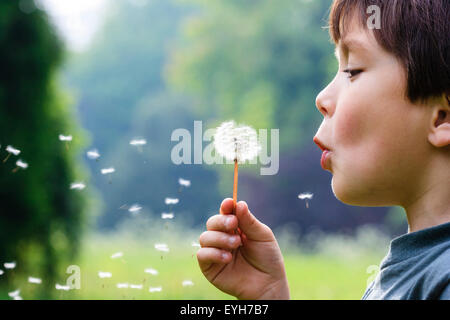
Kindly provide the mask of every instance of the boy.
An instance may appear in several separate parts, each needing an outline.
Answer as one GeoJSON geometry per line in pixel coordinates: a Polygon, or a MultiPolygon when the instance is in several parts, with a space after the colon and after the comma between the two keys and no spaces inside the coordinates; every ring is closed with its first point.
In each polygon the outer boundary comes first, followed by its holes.
{"type": "MultiPolygon", "coordinates": [[[[321,162],[324,169],[332,173],[332,188],[336,197],[344,203],[361,206],[402,206],[406,211],[409,228],[408,233],[392,240],[388,253],[381,263],[380,272],[364,293],[363,299],[450,299],[450,66],[450,0],[334,0],[330,15],[330,34],[335,43],[339,69],[334,79],[317,97],[316,104],[324,119],[314,139],[324,152],[321,162]],[[366,8],[375,4],[380,10],[380,29],[368,28],[366,8]]],[[[238,202],[234,216],[232,199],[225,199],[221,204],[220,213],[207,220],[207,231],[200,236],[201,247],[197,253],[198,262],[205,277],[219,289],[240,299],[289,299],[289,290],[282,255],[272,231],[253,216],[244,201],[238,202]],[[239,227],[242,235],[233,233],[239,227]]]]}

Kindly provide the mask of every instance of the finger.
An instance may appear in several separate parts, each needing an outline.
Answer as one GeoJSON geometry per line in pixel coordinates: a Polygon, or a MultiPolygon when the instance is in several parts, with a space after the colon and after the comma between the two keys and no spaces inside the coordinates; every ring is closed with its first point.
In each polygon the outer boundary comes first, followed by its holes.
{"type": "Polygon", "coordinates": [[[226,215],[229,214],[233,214],[233,199],[231,198],[227,198],[223,200],[220,207],[220,214],[226,215]]]}
{"type": "Polygon", "coordinates": [[[211,247],[223,249],[227,250],[231,250],[235,249],[241,245],[241,239],[239,235],[234,235],[218,231],[205,231],[200,236],[199,240],[201,247],[211,247]]]}
{"type": "Polygon", "coordinates": [[[236,206],[236,216],[238,219],[238,224],[240,229],[245,235],[249,240],[268,241],[274,240],[273,232],[271,230],[268,226],[260,222],[250,211],[246,202],[244,201],[239,201],[236,206]]]}
{"type": "Polygon", "coordinates": [[[230,232],[236,229],[238,225],[238,222],[236,216],[232,215],[215,215],[211,217],[210,217],[207,222],[206,224],[207,230],[213,231],[217,231],[230,232]]]}
{"type": "Polygon", "coordinates": [[[202,271],[207,270],[211,264],[216,263],[223,264],[231,262],[232,257],[231,253],[227,251],[215,248],[206,247],[204,248],[200,248],[197,252],[197,259],[200,267],[202,271]]]}

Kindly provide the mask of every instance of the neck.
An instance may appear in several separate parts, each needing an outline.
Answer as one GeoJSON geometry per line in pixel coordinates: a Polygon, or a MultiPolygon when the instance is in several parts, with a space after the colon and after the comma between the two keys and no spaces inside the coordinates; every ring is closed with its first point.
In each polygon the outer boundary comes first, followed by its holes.
{"type": "Polygon", "coordinates": [[[448,167],[448,157],[429,164],[428,170],[423,170],[423,176],[428,177],[428,179],[419,184],[420,186],[414,196],[409,199],[413,199],[401,206],[406,210],[409,228],[408,232],[413,232],[448,222],[450,222],[450,190],[449,186],[450,176],[450,171],[448,167]]]}

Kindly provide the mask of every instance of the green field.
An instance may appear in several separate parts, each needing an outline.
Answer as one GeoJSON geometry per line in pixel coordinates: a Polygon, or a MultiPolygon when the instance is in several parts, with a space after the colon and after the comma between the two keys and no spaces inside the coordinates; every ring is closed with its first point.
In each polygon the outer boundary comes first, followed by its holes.
{"type": "MultiPolygon", "coordinates": [[[[198,266],[195,253],[199,249],[191,245],[193,241],[197,242],[202,230],[192,231],[183,230],[174,223],[161,224],[148,221],[144,223],[140,221],[126,226],[119,230],[106,234],[96,234],[85,236],[82,246],[81,254],[75,264],[81,268],[81,286],[80,290],[62,291],[54,289],[51,293],[53,299],[235,299],[212,286],[203,276],[198,266]],[[143,289],[117,288],[117,283],[142,284],[143,289]],[[166,243],[171,251],[163,252],[155,250],[154,243],[166,243]],[[99,271],[112,273],[112,278],[101,278],[97,275],[99,271]],[[156,269],[158,274],[154,275],[143,272],[148,268],[156,269]],[[162,287],[161,292],[149,292],[149,287],[162,287]],[[193,286],[182,286],[183,280],[192,280],[193,286]],[[124,256],[114,259],[110,256],[117,252],[122,252],[124,256]]],[[[368,278],[374,274],[366,272],[369,265],[378,265],[387,249],[387,240],[371,229],[360,230],[356,237],[348,238],[337,236],[318,235],[314,241],[316,245],[314,250],[304,249],[292,240],[292,235],[286,235],[286,231],[275,232],[283,251],[292,299],[360,299],[365,289],[368,278]]],[[[7,292],[20,289],[22,299],[34,299],[40,285],[29,283],[26,276],[17,276],[14,282],[14,287],[2,288],[1,297],[9,300],[7,292]]],[[[7,271],[2,277],[12,276],[13,272],[7,271]]],[[[66,278],[62,277],[58,283],[65,284],[66,278]]]]}

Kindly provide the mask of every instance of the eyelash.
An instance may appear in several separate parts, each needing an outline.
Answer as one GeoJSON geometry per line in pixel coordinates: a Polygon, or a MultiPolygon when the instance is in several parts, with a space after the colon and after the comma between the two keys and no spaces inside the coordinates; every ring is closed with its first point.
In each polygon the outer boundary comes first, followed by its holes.
{"type": "Polygon", "coordinates": [[[342,71],[345,73],[348,73],[349,74],[348,78],[350,78],[350,79],[356,76],[357,75],[363,71],[359,69],[346,69],[342,71]]]}

